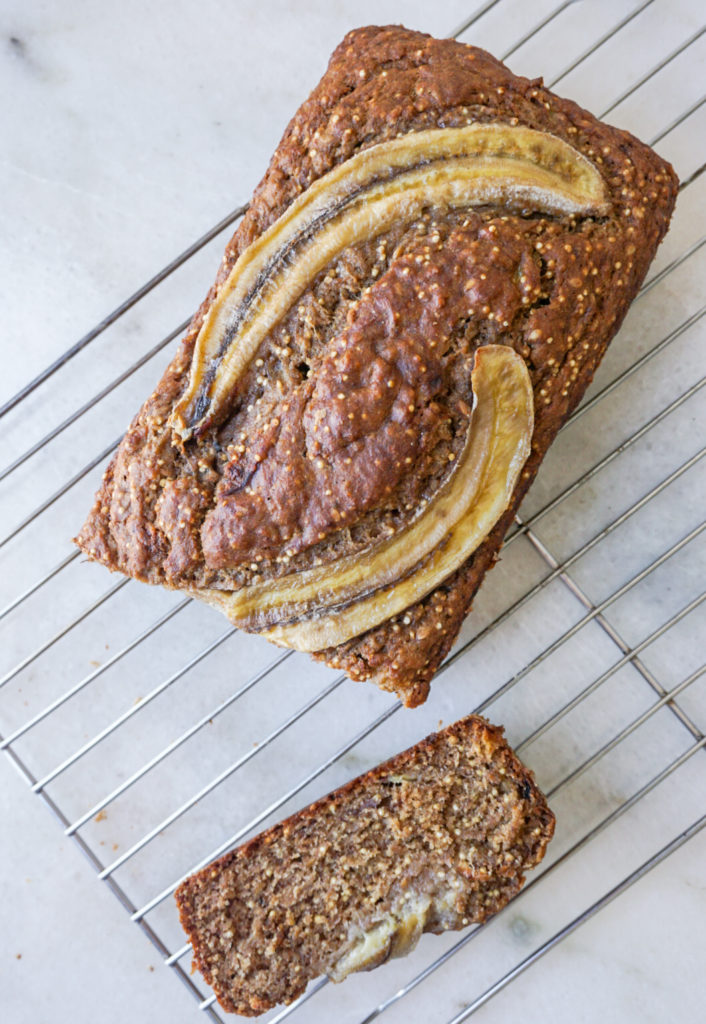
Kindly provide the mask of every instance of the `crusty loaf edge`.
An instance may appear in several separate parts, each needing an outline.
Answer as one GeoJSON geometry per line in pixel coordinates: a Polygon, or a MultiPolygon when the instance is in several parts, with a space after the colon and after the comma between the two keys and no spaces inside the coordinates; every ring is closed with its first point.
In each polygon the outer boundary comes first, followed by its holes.
{"type": "MultiPolygon", "coordinates": [[[[147,418],[161,414],[180,394],[197,333],[220,285],[241,253],[309,183],[326,170],[321,155],[308,143],[329,115],[330,104],[355,93],[357,68],[416,67],[431,91],[443,92],[444,83],[433,77],[435,66],[444,62],[444,74],[454,75],[454,64],[472,58],[481,66],[488,90],[487,108],[495,118],[511,117],[512,103],[536,110],[536,117],[546,119],[545,106],[557,123],[557,135],[573,124],[589,139],[615,141],[640,164],[639,173],[662,177],[660,188],[653,188],[649,225],[644,222],[630,287],[616,292],[612,307],[604,313],[600,331],[590,335],[592,348],[566,398],[552,403],[550,428],[536,432],[532,452],[506,514],[465,565],[426,598],[408,610],[409,626],[396,634],[390,621],[338,647],[314,655],[333,667],[343,669],[353,679],[373,679],[381,688],[397,692],[407,706],[419,705],[426,698],[432,676],[451,647],[484,576],[498,556],[501,541],[554,436],[581,399],[607,345],[619,327],[666,229],[676,193],[676,176],[668,165],[632,136],[603,125],[573,103],[555,97],[540,84],[512,76],[502,64],[483,51],[395,27],[369,27],[350,32],[332,55],[327,73],[291,121],[244,218],[227,247],[217,280],[192,322],[160,385],[133,420],[119,451],[107,471],[96,501],[77,543],[90,557],[149,582],[148,571],[138,562],[121,563],[111,533],[108,513],[114,472],[140,453],[147,418]],[[444,601],[443,618],[435,610],[444,601]]],[[[135,549],[159,546],[154,523],[135,525],[135,549]]],[[[331,155],[334,163],[350,155],[343,147],[339,156],[331,155]]],[[[357,140],[356,148],[369,140],[357,140]]]]}
{"type": "MultiPolygon", "coordinates": [[[[462,743],[483,753],[485,766],[499,769],[522,788],[527,809],[526,824],[527,833],[533,835],[536,844],[532,854],[524,865],[524,870],[534,868],[541,862],[554,833],[556,820],[535,780],[533,772],[523,764],[505,740],[503,727],[490,724],[484,717],[472,714],[427,737],[254,837],[187,878],[175,892],[180,921],[192,945],[194,962],[208,984],[213,987],[219,1002],[226,1011],[254,1017],[277,1005],[264,994],[244,1002],[235,1002],[229,993],[219,988],[210,968],[206,949],[194,919],[193,896],[202,880],[208,879],[235,860],[248,858],[299,823],[326,820],[331,813],[330,807],[341,807],[351,795],[376,784],[377,780],[410,767],[419,756],[444,741],[462,743]]],[[[520,890],[525,880],[524,872],[506,879],[507,887],[501,888],[494,902],[489,902],[484,920],[494,915],[520,890]]],[[[288,1003],[297,998],[305,989],[305,985],[288,1003]]],[[[498,885],[498,877],[491,880],[494,888],[498,885]]]]}

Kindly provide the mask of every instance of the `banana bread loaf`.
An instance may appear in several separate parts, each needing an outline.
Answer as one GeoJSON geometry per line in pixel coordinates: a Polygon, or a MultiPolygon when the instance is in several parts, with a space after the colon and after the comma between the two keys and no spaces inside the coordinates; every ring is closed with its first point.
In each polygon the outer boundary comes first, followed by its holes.
{"type": "Polygon", "coordinates": [[[424,701],[433,674],[450,647],[550,442],[582,397],[667,228],[678,186],[672,168],[646,146],[530,80],[518,77],[483,50],[396,27],[371,27],[350,32],[334,53],[323,79],[292,120],[227,250],[217,278],[162,379],[134,420],[108,470],[77,543],[90,558],[142,580],[185,590],[221,608],[233,622],[398,693],[409,707],[424,701]]]}
{"type": "Polygon", "coordinates": [[[554,830],[554,818],[532,777],[504,741],[501,730],[471,715],[425,740],[263,833],[186,880],[176,892],[181,920],[192,944],[196,963],[226,1010],[252,1016],[299,997],[309,981],[323,973],[340,982],[352,971],[370,970],[389,958],[409,953],[425,930],[438,933],[482,921],[502,908],[523,884],[525,871],[540,862],[554,830]]]}

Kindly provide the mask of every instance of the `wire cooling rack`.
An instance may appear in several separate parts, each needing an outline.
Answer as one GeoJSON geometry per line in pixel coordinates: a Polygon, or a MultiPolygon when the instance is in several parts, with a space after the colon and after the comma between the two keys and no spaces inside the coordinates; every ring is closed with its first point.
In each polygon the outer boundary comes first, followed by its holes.
{"type": "Polygon", "coordinates": [[[185,280],[198,281],[204,291],[225,236],[246,208],[237,208],[137,291],[0,409],[9,462],[1,472],[0,705],[3,750],[207,1014],[221,1021],[220,1011],[191,964],[171,895],[182,878],[243,839],[445,723],[476,710],[505,725],[510,740],[534,771],[558,817],[557,834],[540,869],[504,911],[483,927],[423,940],[411,956],[335,989],[325,979],[311,985],[302,999],[264,1019],[463,1021],[706,825],[705,715],[704,492],[703,314],[706,97],[700,94],[706,40],[693,3],[642,2],[535,4],[490,0],[452,34],[502,54],[519,73],[544,73],[547,83],[645,139],[675,164],[682,182],[673,228],[586,398],[560,433],[452,653],[440,670],[426,706],[407,713],[392,697],[227,627],[217,613],[166,592],[109,576],[103,568],[85,564],[70,544],[125,423],[159,375],[184,322],[143,351],[131,317],[163,324],[185,280]],[[65,419],[49,423],[43,410],[46,396],[60,397],[65,419]]]}

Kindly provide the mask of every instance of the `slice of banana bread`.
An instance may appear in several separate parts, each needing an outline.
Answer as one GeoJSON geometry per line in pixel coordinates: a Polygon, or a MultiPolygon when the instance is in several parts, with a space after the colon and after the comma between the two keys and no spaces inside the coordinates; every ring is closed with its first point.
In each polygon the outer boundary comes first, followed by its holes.
{"type": "Polygon", "coordinates": [[[519,77],[483,50],[396,27],[357,29],[336,50],[320,83],[294,116],[227,250],[218,276],[171,364],[122,441],[77,542],[90,558],[142,580],[185,590],[223,609],[233,622],[398,693],[409,707],[425,700],[431,678],[451,644],[554,435],[581,399],[667,228],[678,186],[673,170],[648,147],[531,80],[519,77]],[[462,523],[482,508],[472,531],[462,523]],[[521,423],[508,423],[522,405],[521,423]]]}
{"type": "Polygon", "coordinates": [[[501,730],[472,715],[444,729],[264,832],[186,880],[176,892],[181,920],[192,944],[196,963],[226,1010],[254,1016],[279,1003],[290,1003],[304,991],[309,981],[324,973],[337,982],[353,971],[368,970],[411,950],[424,931],[439,932],[481,922],[502,908],[523,885],[525,871],[540,862],[554,830],[554,817],[532,777],[506,743],[501,730]]]}

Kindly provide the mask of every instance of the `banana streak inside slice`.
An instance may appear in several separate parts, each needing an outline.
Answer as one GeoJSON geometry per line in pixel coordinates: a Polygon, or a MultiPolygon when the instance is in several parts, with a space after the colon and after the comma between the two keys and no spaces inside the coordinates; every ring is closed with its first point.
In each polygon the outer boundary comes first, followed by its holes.
{"type": "Polygon", "coordinates": [[[315,651],[340,644],[398,614],[427,595],[456,570],[482,542],[506,508],[530,450],[533,427],[533,393],[525,361],[507,346],[488,345],[476,351],[472,380],[474,403],[468,435],[452,474],[412,522],[395,536],[357,555],[344,557],[326,566],[291,574],[236,591],[196,590],[193,595],[219,608],[239,627],[262,632],[270,641],[302,651],[315,651]]]}
{"type": "Polygon", "coordinates": [[[211,307],[196,340],[188,386],[169,418],[172,428],[183,440],[217,421],[265,336],[282,318],[321,271],[347,247],[379,235],[398,223],[409,223],[426,208],[454,208],[493,204],[516,210],[531,209],[554,214],[600,215],[607,211],[605,185],[596,167],[563,140],[532,129],[498,123],[416,132],[362,151],[313,183],[276,222],[242,253],[211,307]]]}
{"type": "Polygon", "coordinates": [[[366,931],[361,931],[347,951],[334,962],[327,972],[330,979],[337,983],[342,981],[352,972],[372,970],[390,958],[403,957],[413,950],[421,937],[433,902],[444,905],[443,899],[433,901],[431,896],[419,895],[408,899],[377,924],[366,931]]]}

